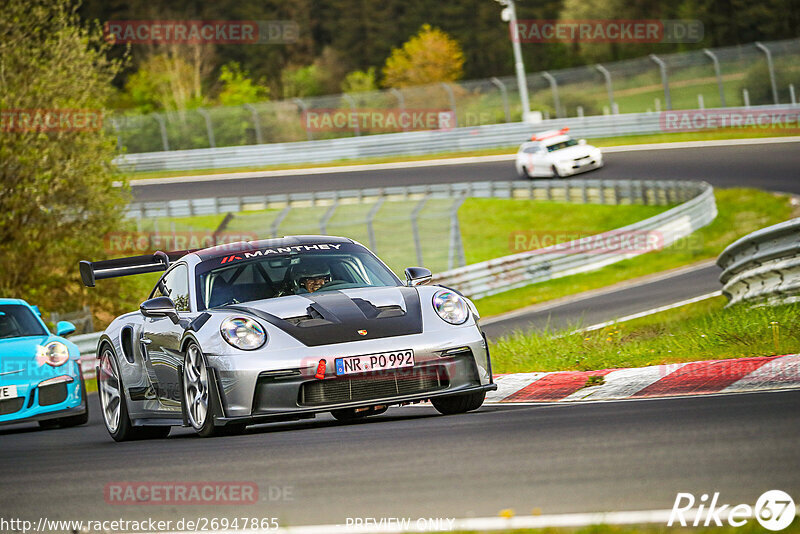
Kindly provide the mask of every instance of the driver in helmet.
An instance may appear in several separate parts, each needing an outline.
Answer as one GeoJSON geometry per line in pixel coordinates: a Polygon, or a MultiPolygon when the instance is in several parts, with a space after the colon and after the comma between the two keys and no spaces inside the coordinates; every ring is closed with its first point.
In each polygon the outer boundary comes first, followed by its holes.
{"type": "Polygon", "coordinates": [[[325,284],[331,281],[331,274],[329,266],[324,262],[317,259],[303,259],[294,270],[293,274],[297,293],[312,293],[316,291],[325,284]]]}

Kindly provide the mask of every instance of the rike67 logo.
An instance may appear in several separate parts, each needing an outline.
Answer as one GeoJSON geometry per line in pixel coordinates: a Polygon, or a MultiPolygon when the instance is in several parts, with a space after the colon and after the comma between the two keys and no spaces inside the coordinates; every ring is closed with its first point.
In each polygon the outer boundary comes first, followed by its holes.
{"type": "Polygon", "coordinates": [[[742,527],[754,518],[764,528],[771,531],[781,531],[791,524],[797,512],[794,502],[790,495],[780,490],[771,490],[762,494],[757,500],[754,507],[748,504],[740,504],[733,506],[729,504],[724,504],[719,501],[720,492],[715,492],[709,500],[709,494],[703,494],[698,501],[692,493],[678,493],[669,517],[667,526],[671,527],[677,522],[681,527],[692,526],[697,527],[722,526],[726,522],[733,527],[742,527]]]}

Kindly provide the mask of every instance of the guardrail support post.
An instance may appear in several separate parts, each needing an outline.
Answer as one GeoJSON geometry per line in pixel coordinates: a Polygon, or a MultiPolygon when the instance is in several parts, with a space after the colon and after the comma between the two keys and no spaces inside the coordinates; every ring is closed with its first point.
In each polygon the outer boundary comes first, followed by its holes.
{"type": "Polygon", "coordinates": [[[508,100],[507,89],[506,87],[500,79],[496,77],[493,77],[489,80],[500,90],[503,102],[505,121],[507,123],[511,122],[509,102],[508,100]]]}
{"type": "Polygon", "coordinates": [[[559,96],[557,80],[548,72],[546,71],[541,74],[549,82],[553,96],[555,111],[555,116],[560,119],[563,116],[561,108],[560,100],[559,96]]]}
{"type": "Polygon", "coordinates": [[[243,108],[250,110],[254,124],[254,128],[256,136],[256,140],[257,144],[263,144],[263,139],[260,124],[260,122],[256,108],[251,104],[244,104],[243,108]]]}
{"type": "Polygon", "coordinates": [[[721,107],[726,107],[725,98],[720,66],[718,60],[717,56],[710,50],[706,48],[703,50],[704,54],[712,60],[715,72],[720,98],[721,107]]]}
{"type": "Polygon", "coordinates": [[[159,125],[160,132],[162,140],[163,150],[168,151],[170,150],[164,117],[158,113],[152,113],[152,115],[159,125]]]}
{"type": "Polygon", "coordinates": [[[197,111],[204,119],[206,124],[208,140],[210,149],[216,147],[214,134],[213,131],[213,126],[209,115],[206,110],[202,108],[198,108],[197,111]]]}
{"type": "Polygon", "coordinates": [[[779,101],[777,88],[771,51],[764,45],[760,42],[754,42],[755,46],[765,54],[766,58],[767,65],[769,73],[770,81],[774,104],[779,104],[779,101]]]}
{"type": "Polygon", "coordinates": [[[305,116],[307,113],[308,107],[306,103],[302,99],[298,98],[293,98],[292,101],[301,111],[301,119],[304,125],[306,131],[308,141],[313,141],[313,133],[309,128],[307,119],[305,116]]]}
{"type": "Polygon", "coordinates": [[[373,252],[377,253],[377,247],[376,238],[373,225],[374,219],[376,217],[377,213],[385,200],[385,197],[381,196],[369,211],[366,220],[369,243],[370,243],[370,248],[373,252]]]}
{"type": "Polygon", "coordinates": [[[412,231],[414,242],[417,261],[417,265],[422,266],[424,265],[421,243],[419,232],[418,221],[419,215],[428,199],[427,195],[422,199],[421,199],[413,209],[411,215],[411,219],[412,231]]]}
{"type": "Polygon", "coordinates": [[[447,83],[441,81],[441,85],[445,90],[447,92],[455,124],[453,125],[458,128],[457,107],[456,100],[451,86],[447,83]]]}
{"type": "Polygon", "coordinates": [[[613,93],[612,80],[610,72],[602,65],[598,64],[594,68],[599,71],[604,77],[609,101],[609,106],[612,113],[618,113],[618,108],[615,112],[615,105],[613,93]]]}
{"type": "Polygon", "coordinates": [[[672,110],[672,105],[666,63],[654,54],[650,54],[649,56],[652,61],[658,65],[661,74],[662,82],[664,89],[665,100],[666,110],[672,110]]]}

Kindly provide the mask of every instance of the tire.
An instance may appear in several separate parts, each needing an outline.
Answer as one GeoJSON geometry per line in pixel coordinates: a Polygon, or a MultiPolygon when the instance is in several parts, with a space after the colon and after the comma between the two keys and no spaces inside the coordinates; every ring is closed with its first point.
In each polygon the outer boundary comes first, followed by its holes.
{"type": "Polygon", "coordinates": [[[376,409],[373,407],[369,410],[365,410],[357,413],[355,408],[351,408],[338,410],[333,410],[331,413],[335,419],[341,422],[347,422],[364,418],[370,416],[382,414],[388,410],[388,406],[384,406],[380,409],[376,409]]]}
{"type": "MultiPolygon", "coordinates": [[[[100,398],[101,412],[105,427],[113,439],[118,442],[145,439],[166,438],[171,428],[167,426],[133,426],[129,416],[123,385],[116,358],[109,344],[104,344],[101,353],[97,378],[98,394],[100,398]]],[[[88,418],[88,408],[86,414],[88,418]]]]}
{"type": "Polygon", "coordinates": [[[185,351],[182,380],[182,405],[190,424],[197,434],[202,437],[214,437],[239,434],[245,430],[246,424],[231,424],[224,426],[218,426],[214,424],[216,418],[223,415],[215,380],[212,373],[208,369],[205,357],[196,342],[190,342],[185,351]]]}
{"type": "Polygon", "coordinates": [[[451,415],[463,413],[477,409],[481,407],[485,399],[485,390],[480,392],[430,399],[435,409],[444,415],[451,415]]]}
{"type": "Polygon", "coordinates": [[[532,177],[528,172],[527,168],[524,166],[522,166],[521,171],[519,174],[520,178],[527,179],[533,179],[533,175],[532,177]]]}
{"type": "Polygon", "coordinates": [[[562,178],[562,177],[557,168],[554,164],[552,167],[553,177],[558,179],[562,178]]]}

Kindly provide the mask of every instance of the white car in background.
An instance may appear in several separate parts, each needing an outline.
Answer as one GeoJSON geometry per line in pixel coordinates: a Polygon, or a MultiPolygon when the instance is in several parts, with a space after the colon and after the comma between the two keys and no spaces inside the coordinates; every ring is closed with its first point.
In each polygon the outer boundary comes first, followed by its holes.
{"type": "Polygon", "coordinates": [[[516,156],[516,169],[520,177],[524,178],[545,177],[561,178],[603,167],[603,157],[599,148],[587,144],[584,139],[576,140],[567,135],[568,127],[560,130],[551,130],[533,135],[531,141],[523,143],[520,147],[516,156]]]}

